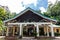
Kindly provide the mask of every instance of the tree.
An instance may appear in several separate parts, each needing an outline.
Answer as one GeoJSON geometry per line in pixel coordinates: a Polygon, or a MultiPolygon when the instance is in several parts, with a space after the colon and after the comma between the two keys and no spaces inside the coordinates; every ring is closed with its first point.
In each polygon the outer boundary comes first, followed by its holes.
{"type": "Polygon", "coordinates": [[[0,7],[0,20],[4,20],[8,19],[9,16],[7,15],[8,13],[7,12],[4,8],[0,7]]]}
{"type": "Polygon", "coordinates": [[[10,14],[11,17],[9,18],[14,18],[17,14],[15,12],[10,14]]]}
{"type": "Polygon", "coordinates": [[[5,25],[4,27],[3,22],[4,21],[0,20],[0,35],[2,35],[4,30],[6,30],[5,25]]]}
{"type": "Polygon", "coordinates": [[[5,13],[4,9],[0,7],[0,20],[3,20],[4,17],[2,17],[6,14],[5,13]]]}
{"type": "Polygon", "coordinates": [[[16,13],[11,13],[8,11],[7,11],[2,7],[0,7],[0,35],[2,35],[4,30],[6,29],[4,25],[2,24],[4,24],[3,21],[9,19],[10,19],[16,16],[16,13]]]}
{"type": "Polygon", "coordinates": [[[4,21],[5,20],[10,19],[16,16],[17,15],[14,11],[14,13],[10,13],[10,12],[5,10],[4,8],[0,7],[0,20],[4,21]]]}
{"type": "Polygon", "coordinates": [[[4,30],[5,30],[5,26],[2,24],[4,24],[3,21],[9,18],[10,13],[5,10],[4,8],[0,7],[0,35],[2,35],[4,30]]]}
{"type": "Polygon", "coordinates": [[[56,2],[53,6],[51,3],[48,7],[47,12],[43,15],[45,15],[51,18],[55,19],[59,21],[60,19],[60,1],[56,2]]]}

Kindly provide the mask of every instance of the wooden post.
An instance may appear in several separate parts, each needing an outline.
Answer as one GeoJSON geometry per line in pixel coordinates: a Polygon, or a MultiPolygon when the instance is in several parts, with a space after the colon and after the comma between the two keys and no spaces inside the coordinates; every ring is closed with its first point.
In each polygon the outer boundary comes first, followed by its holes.
{"type": "Polygon", "coordinates": [[[52,26],[52,22],[51,24],[51,36],[54,37],[54,33],[53,28],[55,27],[52,26]]]}
{"type": "Polygon", "coordinates": [[[39,37],[39,27],[37,23],[36,29],[37,33],[37,37],[39,37]]]}
{"type": "Polygon", "coordinates": [[[51,27],[51,36],[54,37],[54,34],[53,27],[51,27]]]}
{"type": "Polygon", "coordinates": [[[47,35],[49,38],[49,36],[48,25],[47,28],[47,35]]]}
{"type": "Polygon", "coordinates": [[[15,27],[13,27],[13,37],[15,33],[15,27]]]}
{"type": "Polygon", "coordinates": [[[22,36],[22,24],[20,24],[20,36],[22,36]]]}
{"type": "Polygon", "coordinates": [[[9,33],[9,27],[7,27],[6,34],[7,37],[9,33]]]}

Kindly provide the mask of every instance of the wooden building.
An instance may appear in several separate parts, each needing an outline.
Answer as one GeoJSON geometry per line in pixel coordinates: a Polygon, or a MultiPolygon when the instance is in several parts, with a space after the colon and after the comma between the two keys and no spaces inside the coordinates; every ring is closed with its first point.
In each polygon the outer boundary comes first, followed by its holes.
{"type": "Polygon", "coordinates": [[[33,37],[34,36],[34,32],[38,33],[37,34],[37,37],[42,36],[49,36],[47,37],[51,36],[49,34],[50,32],[52,37],[54,37],[54,32],[59,32],[60,34],[60,26],[54,25],[58,22],[57,21],[44,16],[43,16],[32,9],[28,7],[29,8],[27,8],[21,12],[19,13],[20,14],[15,17],[11,19],[9,19],[5,21],[4,21],[6,28],[6,36],[17,36],[30,37],[30,36],[33,37]]]}

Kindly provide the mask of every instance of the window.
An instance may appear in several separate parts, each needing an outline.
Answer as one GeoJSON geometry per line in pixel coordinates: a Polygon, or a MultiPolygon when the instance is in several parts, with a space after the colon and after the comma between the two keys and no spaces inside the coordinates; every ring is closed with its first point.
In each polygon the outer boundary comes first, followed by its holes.
{"type": "Polygon", "coordinates": [[[55,31],[59,33],[59,29],[55,29],[57,30],[55,31]]]}

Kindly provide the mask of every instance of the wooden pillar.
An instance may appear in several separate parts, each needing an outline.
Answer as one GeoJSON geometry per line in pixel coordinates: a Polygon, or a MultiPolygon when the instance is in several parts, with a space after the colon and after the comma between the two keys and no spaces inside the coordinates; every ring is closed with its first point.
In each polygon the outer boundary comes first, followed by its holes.
{"type": "Polygon", "coordinates": [[[47,28],[47,35],[49,38],[49,36],[48,25],[47,28]]]}
{"type": "Polygon", "coordinates": [[[13,37],[15,33],[15,27],[13,27],[13,37]]]}
{"type": "Polygon", "coordinates": [[[37,37],[39,37],[39,27],[37,23],[36,29],[37,33],[37,37]]]}
{"type": "Polygon", "coordinates": [[[18,26],[17,28],[17,34],[18,32],[18,26]]]}
{"type": "Polygon", "coordinates": [[[46,35],[46,27],[44,25],[44,35],[46,35]]]}
{"type": "Polygon", "coordinates": [[[8,35],[9,33],[9,27],[7,27],[6,34],[6,36],[10,36],[8,35]]]}
{"type": "Polygon", "coordinates": [[[54,34],[53,27],[51,27],[51,36],[54,37],[54,34]]]}
{"type": "Polygon", "coordinates": [[[22,36],[22,24],[20,24],[20,36],[22,36]]]}
{"type": "Polygon", "coordinates": [[[60,26],[59,28],[59,34],[60,32],[60,26]]]}

